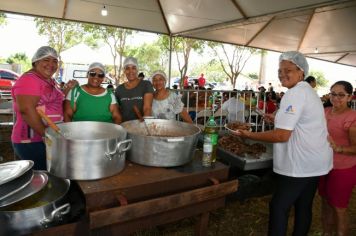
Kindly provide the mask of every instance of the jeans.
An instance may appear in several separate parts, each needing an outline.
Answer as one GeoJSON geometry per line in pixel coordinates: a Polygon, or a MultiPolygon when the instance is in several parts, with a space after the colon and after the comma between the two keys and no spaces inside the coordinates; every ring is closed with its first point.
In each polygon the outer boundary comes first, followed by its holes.
{"type": "Polygon", "coordinates": [[[32,160],[34,163],[33,169],[36,170],[47,170],[46,165],[46,148],[44,143],[42,142],[35,142],[31,143],[12,143],[14,150],[15,154],[22,160],[32,160]]]}

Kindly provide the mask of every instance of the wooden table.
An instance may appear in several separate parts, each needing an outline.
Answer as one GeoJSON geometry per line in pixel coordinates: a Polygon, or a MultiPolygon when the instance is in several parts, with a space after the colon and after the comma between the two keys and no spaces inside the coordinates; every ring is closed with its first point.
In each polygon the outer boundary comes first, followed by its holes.
{"type": "Polygon", "coordinates": [[[197,152],[193,162],[181,167],[167,168],[148,167],[132,163],[127,161],[124,171],[117,175],[96,181],[77,181],[86,198],[87,217],[85,221],[73,224],[60,226],[39,232],[34,235],[48,235],[55,232],[64,235],[72,235],[84,230],[91,235],[129,235],[136,231],[194,216],[199,216],[195,230],[196,235],[207,235],[207,229],[209,217],[209,212],[225,206],[225,196],[237,190],[237,180],[228,181],[229,167],[219,162],[212,168],[201,167],[201,153],[197,152]]]}

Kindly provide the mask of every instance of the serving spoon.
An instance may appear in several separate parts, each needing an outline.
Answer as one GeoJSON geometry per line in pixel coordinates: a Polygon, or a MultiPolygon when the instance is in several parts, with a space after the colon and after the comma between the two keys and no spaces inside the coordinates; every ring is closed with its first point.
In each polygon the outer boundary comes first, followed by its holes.
{"type": "Polygon", "coordinates": [[[146,131],[149,137],[150,136],[151,136],[149,129],[146,122],[145,121],[145,120],[142,115],[140,111],[136,105],[135,106],[134,104],[133,109],[140,122],[144,122],[144,124],[146,131]]]}

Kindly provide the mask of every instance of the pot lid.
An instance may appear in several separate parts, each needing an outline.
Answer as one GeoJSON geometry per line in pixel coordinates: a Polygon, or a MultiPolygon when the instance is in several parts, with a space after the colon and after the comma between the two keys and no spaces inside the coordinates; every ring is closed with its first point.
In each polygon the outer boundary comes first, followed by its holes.
{"type": "Polygon", "coordinates": [[[34,164],[33,161],[27,160],[20,160],[18,161],[13,161],[0,164],[0,185],[1,185],[10,181],[20,176],[26,172],[28,170],[32,168],[34,164]]]}
{"type": "Polygon", "coordinates": [[[41,171],[34,171],[33,177],[30,184],[25,187],[19,191],[0,201],[0,207],[4,207],[12,204],[22,200],[38,192],[43,189],[46,185],[48,181],[48,177],[46,173],[41,171]]]}
{"type": "Polygon", "coordinates": [[[33,176],[33,171],[34,170],[30,169],[22,175],[13,180],[8,182],[1,185],[0,186],[0,200],[1,200],[19,191],[31,183],[33,176]]]}

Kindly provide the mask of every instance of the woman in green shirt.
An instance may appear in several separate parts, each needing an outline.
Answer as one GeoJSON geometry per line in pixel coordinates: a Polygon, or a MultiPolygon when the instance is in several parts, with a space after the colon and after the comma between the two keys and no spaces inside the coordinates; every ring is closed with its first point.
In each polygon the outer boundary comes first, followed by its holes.
{"type": "Polygon", "coordinates": [[[67,95],[64,105],[64,122],[77,121],[96,121],[113,123],[120,124],[122,121],[121,115],[118,109],[116,100],[114,94],[110,91],[105,89],[101,85],[105,77],[105,68],[101,63],[95,62],[89,66],[87,76],[88,76],[88,80],[87,84],[73,88],[67,95]]]}

